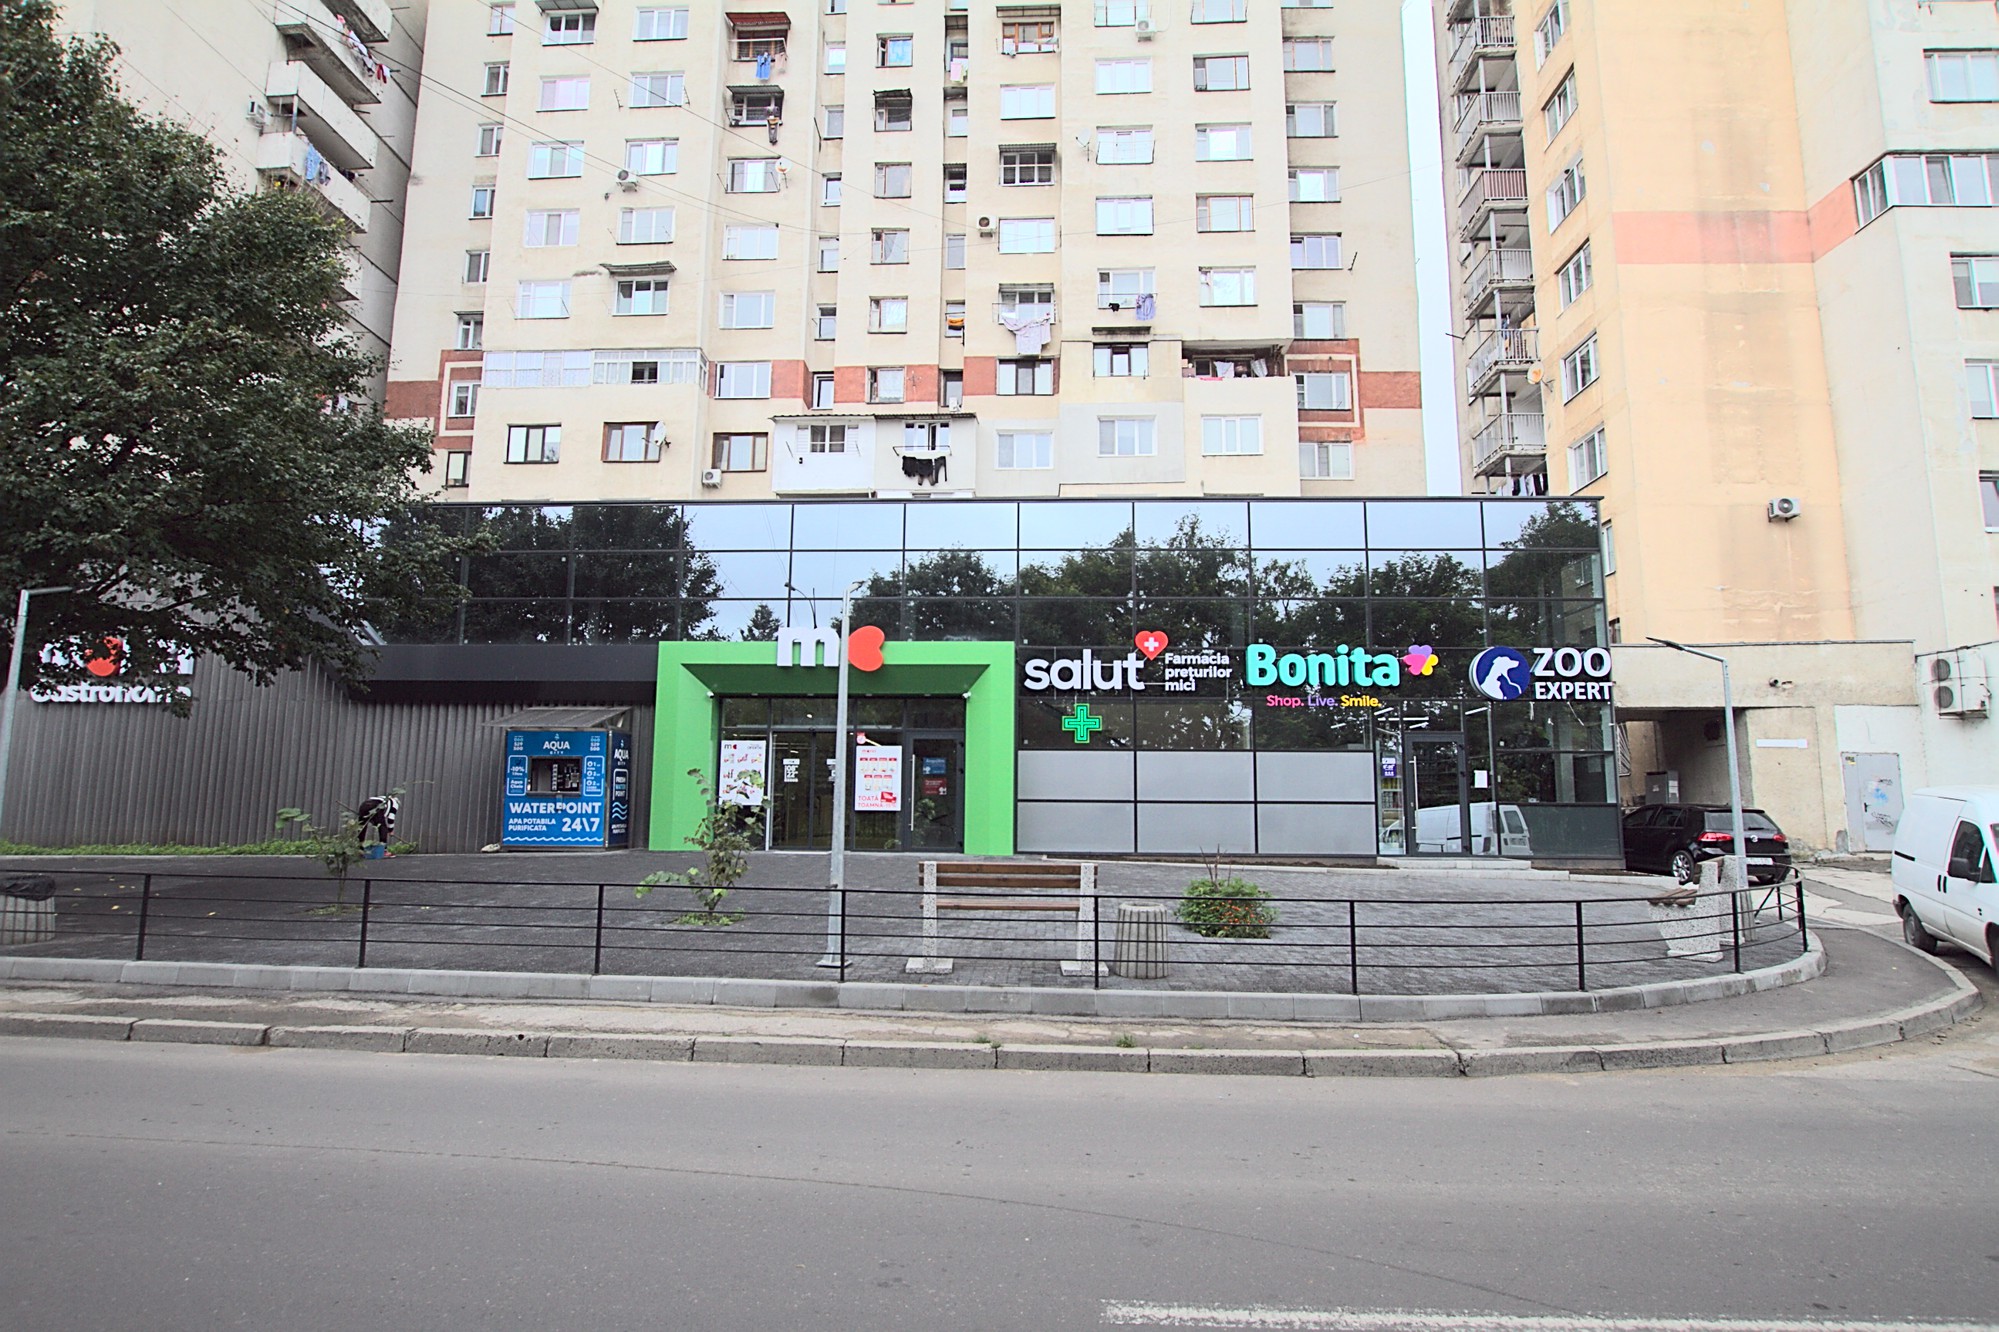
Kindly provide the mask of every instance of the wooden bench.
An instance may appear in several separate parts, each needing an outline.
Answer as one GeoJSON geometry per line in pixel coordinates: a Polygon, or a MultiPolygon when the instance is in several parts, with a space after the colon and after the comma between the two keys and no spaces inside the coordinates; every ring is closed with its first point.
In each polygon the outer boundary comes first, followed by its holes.
{"type": "Polygon", "coordinates": [[[940,954],[938,918],[942,911],[977,912],[1053,913],[1073,915],[1077,922],[1075,959],[1060,962],[1064,974],[1083,974],[1093,965],[1096,946],[1096,868],[1095,864],[1034,861],[921,862],[923,955],[907,959],[906,972],[928,974],[949,974],[955,961],[940,954]]]}

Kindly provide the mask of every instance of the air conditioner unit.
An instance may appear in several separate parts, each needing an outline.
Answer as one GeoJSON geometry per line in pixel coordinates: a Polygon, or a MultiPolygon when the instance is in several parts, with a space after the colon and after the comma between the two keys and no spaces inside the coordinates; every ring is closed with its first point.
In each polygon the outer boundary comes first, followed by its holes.
{"type": "Polygon", "coordinates": [[[1984,677],[1984,660],[1975,650],[1940,654],[1932,659],[1929,671],[1932,703],[1939,714],[1949,716],[1986,716],[1990,709],[1990,688],[1984,677]]]}
{"type": "Polygon", "coordinates": [[[724,472],[718,468],[703,469],[701,476],[701,484],[708,488],[720,488],[723,483],[724,472]]]}
{"type": "Polygon", "coordinates": [[[1767,514],[1769,520],[1787,522],[1795,519],[1800,516],[1802,509],[1801,501],[1794,497],[1779,497],[1768,501],[1767,514]]]}
{"type": "Polygon", "coordinates": [[[990,215],[981,215],[976,220],[977,228],[982,235],[992,235],[996,229],[996,220],[990,215]]]}
{"type": "Polygon", "coordinates": [[[1134,26],[1135,35],[1139,40],[1146,41],[1152,40],[1157,34],[1159,30],[1158,24],[1154,21],[1149,19],[1143,19],[1136,22],[1134,26]]]}

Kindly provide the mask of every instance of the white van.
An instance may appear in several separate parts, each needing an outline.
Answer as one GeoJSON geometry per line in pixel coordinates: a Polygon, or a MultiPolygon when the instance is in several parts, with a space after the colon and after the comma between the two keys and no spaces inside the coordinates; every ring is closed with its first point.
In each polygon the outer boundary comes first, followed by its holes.
{"type": "Polygon", "coordinates": [[[1454,804],[1418,808],[1416,823],[1416,852],[1424,854],[1467,854],[1481,856],[1530,857],[1531,847],[1528,826],[1518,804],[1499,804],[1495,813],[1495,802],[1479,802],[1469,805],[1473,831],[1470,846],[1461,837],[1462,807],[1454,804]]]}
{"type": "Polygon", "coordinates": [[[1896,909],[1902,918],[1907,942],[1927,952],[1935,952],[1939,939],[1954,942],[1993,964],[1999,949],[1999,787],[1956,787],[1923,789],[1909,795],[1894,837],[1892,869],[1896,909]]]}

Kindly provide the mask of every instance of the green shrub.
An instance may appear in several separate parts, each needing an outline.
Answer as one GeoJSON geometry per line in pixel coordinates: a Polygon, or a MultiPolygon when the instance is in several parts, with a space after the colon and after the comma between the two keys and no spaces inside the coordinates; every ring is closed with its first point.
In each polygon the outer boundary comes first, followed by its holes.
{"type": "Polygon", "coordinates": [[[1195,933],[1209,938],[1254,939],[1268,938],[1277,918],[1276,910],[1269,904],[1269,894],[1252,882],[1231,875],[1198,879],[1190,883],[1177,910],[1178,919],[1195,933]]]}

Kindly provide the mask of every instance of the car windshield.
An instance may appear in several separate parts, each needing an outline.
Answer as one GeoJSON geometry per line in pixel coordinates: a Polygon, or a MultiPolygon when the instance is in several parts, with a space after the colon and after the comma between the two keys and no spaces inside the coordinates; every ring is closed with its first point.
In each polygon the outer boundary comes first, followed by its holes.
{"type": "MultiPolygon", "coordinates": [[[[1779,832],[1777,826],[1763,812],[1746,809],[1743,813],[1743,825],[1747,833],[1754,834],[1779,832]]],[[[1731,830],[1732,821],[1730,813],[1725,811],[1707,811],[1706,816],[1706,828],[1711,831],[1727,832],[1731,830]]]]}

